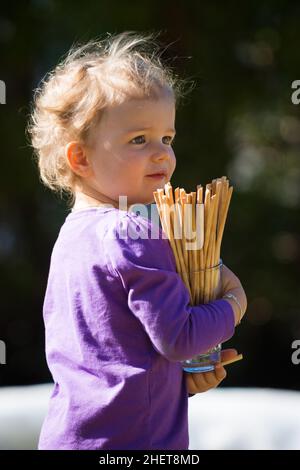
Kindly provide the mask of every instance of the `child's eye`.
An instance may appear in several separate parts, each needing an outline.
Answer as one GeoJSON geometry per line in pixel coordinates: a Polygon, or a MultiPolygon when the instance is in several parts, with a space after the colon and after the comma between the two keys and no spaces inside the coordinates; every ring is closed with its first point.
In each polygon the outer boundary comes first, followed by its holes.
{"type": "Polygon", "coordinates": [[[169,140],[168,144],[171,145],[174,141],[174,137],[170,136],[166,136],[162,139],[168,138],[166,139],[170,139],[169,140]]]}
{"type": "Polygon", "coordinates": [[[145,143],[144,142],[139,140],[140,139],[144,139],[145,142],[145,138],[142,134],[141,136],[138,136],[131,140],[132,143],[141,144],[145,143]],[[137,142],[134,142],[135,141],[137,142]]]}

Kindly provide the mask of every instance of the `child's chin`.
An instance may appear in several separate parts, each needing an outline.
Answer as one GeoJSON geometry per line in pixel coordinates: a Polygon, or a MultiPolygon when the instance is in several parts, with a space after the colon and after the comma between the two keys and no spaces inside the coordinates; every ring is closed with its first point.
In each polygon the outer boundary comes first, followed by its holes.
{"type": "Polygon", "coordinates": [[[142,205],[146,205],[144,206],[151,204],[153,204],[155,202],[154,197],[152,197],[147,198],[142,198],[138,201],[134,202],[128,204],[128,206],[139,204],[142,205]]]}

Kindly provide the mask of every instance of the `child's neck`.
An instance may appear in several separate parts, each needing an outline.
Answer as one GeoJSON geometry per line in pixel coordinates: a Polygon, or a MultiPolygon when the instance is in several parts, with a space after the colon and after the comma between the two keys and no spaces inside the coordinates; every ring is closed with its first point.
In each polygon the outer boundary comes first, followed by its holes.
{"type": "Polygon", "coordinates": [[[72,211],[74,211],[90,207],[97,207],[101,206],[108,207],[118,207],[117,202],[103,195],[95,195],[90,191],[84,190],[76,191],[75,196],[75,202],[72,211]]]}

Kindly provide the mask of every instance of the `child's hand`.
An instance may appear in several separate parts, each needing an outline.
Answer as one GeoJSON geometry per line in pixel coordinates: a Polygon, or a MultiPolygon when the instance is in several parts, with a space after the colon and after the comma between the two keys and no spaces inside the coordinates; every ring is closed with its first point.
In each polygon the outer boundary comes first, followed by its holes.
{"type": "MultiPolygon", "coordinates": [[[[200,373],[185,373],[186,379],[187,389],[189,394],[195,394],[205,392],[212,388],[216,388],[220,383],[227,375],[226,371],[222,365],[219,362],[215,367],[215,371],[200,373]]],[[[239,353],[234,349],[227,349],[222,351],[221,352],[221,361],[225,361],[234,358],[239,353]]]]}

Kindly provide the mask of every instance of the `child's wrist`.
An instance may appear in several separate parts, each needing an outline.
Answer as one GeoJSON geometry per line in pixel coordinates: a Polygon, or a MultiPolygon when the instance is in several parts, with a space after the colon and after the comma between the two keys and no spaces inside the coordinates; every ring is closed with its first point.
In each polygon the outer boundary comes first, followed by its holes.
{"type": "Polygon", "coordinates": [[[241,303],[236,295],[235,295],[231,292],[226,292],[228,293],[224,294],[222,298],[228,302],[231,306],[232,307],[235,319],[235,326],[239,325],[241,322],[244,313],[243,310],[241,303]]]}

